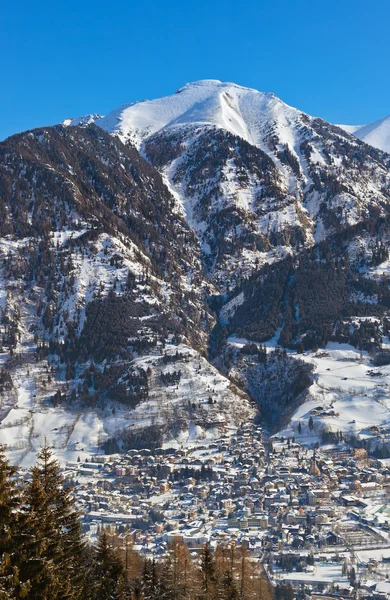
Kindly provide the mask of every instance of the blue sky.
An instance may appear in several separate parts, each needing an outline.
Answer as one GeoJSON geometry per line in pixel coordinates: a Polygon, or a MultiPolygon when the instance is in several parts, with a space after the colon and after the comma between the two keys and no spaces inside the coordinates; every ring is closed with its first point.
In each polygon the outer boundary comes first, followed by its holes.
{"type": "Polygon", "coordinates": [[[390,43],[389,39],[390,7],[388,0],[240,0],[199,0],[195,3],[174,0],[141,2],[114,0],[103,2],[99,0],[16,1],[4,0],[0,22],[1,89],[0,98],[0,139],[16,132],[92,112],[104,114],[124,103],[171,94],[186,82],[206,78],[230,81],[264,91],[272,91],[284,101],[309,113],[336,123],[361,124],[375,120],[390,113],[390,43]]]}

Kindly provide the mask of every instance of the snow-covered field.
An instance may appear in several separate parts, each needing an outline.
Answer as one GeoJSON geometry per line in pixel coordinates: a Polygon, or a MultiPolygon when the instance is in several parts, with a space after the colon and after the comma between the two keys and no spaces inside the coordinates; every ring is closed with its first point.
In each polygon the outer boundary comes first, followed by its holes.
{"type": "Polygon", "coordinates": [[[361,437],[370,436],[369,427],[390,426],[390,366],[373,367],[367,352],[362,353],[353,347],[343,344],[329,343],[326,348],[315,353],[309,352],[298,357],[315,365],[313,385],[309,388],[307,400],[295,411],[288,428],[283,432],[288,435],[294,434],[298,441],[314,442],[320,437],[323,429],[328,428],[334,431],[341,431],[350,435],[354,434],[361,437]],[[314,427],[311,432],[307,425],[311,415],[314,427]],[[299,422],[302,428],[301,435],[298,431],[299,422]]]}
{"type": "Polygon", "coordinates": [[[285,572],[275,568],[274,571],[274,576],[276,581],[281,580],[281,581],[290,582],[294,585],[301,582],[307,585],[318,583],[326,584],[333,583],[340,586],[347,587],[349,586],[349,582],[348,577],[342,575],[342,563],[328,562],[316,563],[314,569],[307,572],[285,572]]]}
{"type": "MultiPolygon", "coordinates": [[[[320,349],[317,353],[309,352],[298,354],[294,351],[287,351],[290,357],[303,360],[314,365],[314,381],[307,393],[306,401],[301,404],[292,416],[288,427],[279,433],[286,436],[294,436],[301,443],[313,444],[317,441],[321,441],[321,433],[326,428],[334,432],[339,431],[362,438],[371,436],[370,427],[378,427],[374,434],[382,433],[382,439],[387,440],[385,429],[390,428],[390,365],[378,367],[374,367],[367,352],[361,352],[352,346],[330,342],[325,349],[320,349]],[[311,416],[313,420],[313,429],[308,424],[311,416]],[[301,432],[297,431],[300,422],[301,432]]],[[[228,344],[241,349],[249,340],[232,336],[228,340],[228,344]]],[[[279,330],[274,337],[264,344],[270,352],[275,350],[280,333],[279,330]]]]}

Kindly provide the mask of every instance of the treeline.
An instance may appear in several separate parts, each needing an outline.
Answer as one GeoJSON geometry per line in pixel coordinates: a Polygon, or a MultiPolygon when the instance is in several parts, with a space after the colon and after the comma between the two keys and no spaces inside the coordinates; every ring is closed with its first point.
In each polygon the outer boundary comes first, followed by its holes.
{"type": "Polygon", "coordinates": [[[214,478],[214,473],[213,469],[202,464],[200,469],[189,467],[184,467],[179,469],[175,469],[169,474],[168,478],[170,481],[181,482],[182,485],[184,485],[186,480],[192,477],[197,483],[201,481],[210,481],[214,478]]]}
{"type": "Polygon", "coordinates": [[[125,452],[131,449],[138,449],[146,448],[154,451],[157,448],[161,448],[163,441],[164,428],[157,425],[151,425],[138,430],[132,430],[132,428],[125,428],[121,431],[116,433],[115,436],[104,441],[103,445],[103,449],[106,454],[113,454],[121,452],[125,452]]]}
{"type": "MultiPolygon", "coordinates": [[[[189,548],[178,538],[173,540],[164,557],[158,561],[152,558],[142,558],[132,547],[131,543],[127,544],[115,536],[111,537],[104,532],[100,537],[95,554],[100,569],[99,578],[101,589],[95,599],[130,600],[274,600],[273,588],[269,583],[258,560],[253,560],[246,546],[239,547],[234,544],[220,546],[213,551],[207,543],[199,552],[190,552],[189,548]]],[[[292,600],[292,588],[278,590],[279,600],[292,600]]]]}
{"type": "Polygon", "coordinates": [[[20,483],[17,477],[17,469],[9,465],[2,447],[0,455],[0,600],[242,600],[272,600],[273,592],[258,560],[254,560],[246,546],[224,545],[212,550],[207,543],[200,551],[191,551],[179,538],[173,539],[163,559],[145,558],[135,551],[129,537],[125,533],[120,535],[102,531],[95,546],[88,545],[83,537],[78,513],[75,507],[71,489],[66,486],[61,476],[58,462],[54,459],[49,448],[45,446],[41,451],[27,481],[20,483]]]}
{"type": "Polygon", "coordinates": [[[181,379],[181,371],[179,370],[180,371],[166,372],[167,373],[161,372],[161,380],[163,384],[163,385],[168,386],[174,385],[179,383],[181,379]]]}

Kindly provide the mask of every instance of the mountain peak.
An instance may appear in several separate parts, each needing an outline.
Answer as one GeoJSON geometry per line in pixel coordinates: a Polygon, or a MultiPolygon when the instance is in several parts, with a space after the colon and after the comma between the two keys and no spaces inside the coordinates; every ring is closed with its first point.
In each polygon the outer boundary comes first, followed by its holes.
{"type": "Polygon", "coordinates": [[[188,89],[196,87],[200,87],[205,86],[203,87],[218,86],[222,84],[223,83],[219,80],[215,79],[205,79],[203,80],[199,80],[192,82],[188,82],[183,86],[176,91],[176,93],[180,93],[185,90],[188,89]]]}
{"type": "Polygon", "coordinates": [[[65,119],[62,123],[62,125],[67,126],[79,126],[88,125],[95,122],[96,121],[103,118],[103,116],[99,114],[95,113],[97,114],[88,114],[81,117],[75,118],[69,118],[65,119]]]}
{"type": "Polygon", "coordinates": [[[206,79],[187,83],[174,94],[153,100],[146,100],[119,107],[103,118],[96,121],[98,125],[110,133],[116,134],[124,141],[130,141],[138,147],[149,137],[162,130],[182,128],[189,129],[197,127],[214,127],[225,130],[244,139],[254,145],[262,146],[265,129],[273,128],[275,123],[287,132],[291,124],[303,114],[299,111],[285,104],[272,93],[266,93],[232,83],[211,79],[206,79]]]}
{"type": "Polygon", "coordinates": [[[386,152],[390,153],[390,115],[389,115],[379,120],[361,127],[356,132],[355,130],[354,135],[363,141],[386,152]]]}
{"type": "Polygon", "coordinates": [[[340,125],[341,128],[364,142],[385,152],[390,153],[390,115],[387,116],[369,124],[356,126],[340,125]]]}
{"type": "MultiPolygon", "coordinates": [[[[276,132],[282,144],[288,144],[293,150],[297,140],[294,131],[300,128],[302,117],[307,124],[310,116],[286,104],[272,92],[264,92],[232,82],[226,82],[216,79],[203,79],[195,81],[188,82],[171,95],[150,100],[142,100],[119,106],[105,117],[93,114],[75,119],[65,119],[64,125],[83,125],[94,123],[109,133],[117,135],[123,141],[130,141],[139,149],[146,139],[160,131],[181,128],[189,129],[197,127],[214,127],[225,130],[244,139],[251,144],[262,148],[264,144],[264,136],[268,137],[271,132],[276,132]]],[[[390,115],[372,123],[365,125],[336,125],[347,133],[383,151],[390,153],[390,115]]]]}
{"type": "Polygon", "coordinates": [[[253,88],[245,86],[232,82],[225,82],[215,79],[205,79],[187,83],[176,91],[176,95],[188,91],[190,92],[199,89],[206,89],[210,91],[210,93],[219,93],[225,91],[225,92],[230,88],[243,93],[247,92],[270,98],[275,98],[281,102],[283,102],[272,92],[263,92],[253,88]]]}

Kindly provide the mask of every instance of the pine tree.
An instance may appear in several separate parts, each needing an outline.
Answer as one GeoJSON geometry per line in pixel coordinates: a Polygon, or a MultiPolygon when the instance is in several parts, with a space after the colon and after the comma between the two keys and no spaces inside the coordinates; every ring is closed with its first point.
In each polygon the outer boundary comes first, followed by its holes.
{"type": "Polygon", "coordinates": [[[147,559],[144,562],[141,579],[141,589],[144,600],[158,600],[160,597],[160,584],[154,559],[152,561],[147,559]]]}
{"type": "Polygon", "coordinates": [[[32,600],[57,600],[61,585],[61,577],[66,578],[66,573],[57,568],[57,561],[59,553],[58,540],[55,524],[49,512],[47,497],[43,488],[38,469],[34,467],[31,473],[31,479],[28,484],[26,492],[25,504],[19,518],[22,538],[23,542],[18,557],[20,568],[20,576],[23,582],[30,585],[28,598],[32,600]]]}
{"type": "Polygon", "coordinates": [[[161,600],[176,600],[175,593],[175,585],[174,560],[172,554],[169,552],[163,562],[162,567],[159,572],[159,592],[161,600]]]}
{"type": "Polygon", "coordinates": [[[19,572],[17,556],[21,543],[17,513],[21,505],[21,497],[20,490],[16,487],[15,476],[18,470],[14,467],[10,466],[5,456],[4,447],[0,445],[0,600],[9,600],[17,597],[18,592],[27,593],[29,585],[21,586],[19,578],[19,572]]]}
{"type": "Polygon", "coordinates": [[[239,600],[240,596],[238,591],[236,582],[234,578],[231,570],[229,568],[225,573],[222,579],[219,591],[219,598],[222,600],[239,600]]]}
{"type": "Polygon", "coordinates": [[[31,583],[29,598],[43,600],[76,600],[84,598],[84,579],[85,571],[84,546],[78,512],[75,510],[71,490],[65,486],[58,463],[53,457],[51,450],[45,445],[38,455],[38,461],[31,471],[31,478],[26,491],[26,501],[21,514],[21,531],[25,541],[24,548],[20,558],[24,580],[31,583]]]}
{"type": "Polygon", "coordinates": [[[215,595],[215,585],[216,581],[215,564],[214,558],[210,546],[207,542],[202,549],[201,562],[202,584],[202,597],[206,600],[212,599],[215,595]]]}
{"type": "Polygon", "coordinates": [[[275,600],[294,600],[294,591],[291,584],[277,584],[275,590],[275,600]]]}
{"type": "Polygon", "coordinates": [[[98,544],[94,554],[92,567],[89,575],[91,591],[91,600],[119,600],[119,589],[122,583],[124,574],[124,568],[119,556],[111,544],[105,531],[103,531],[99,538],[98,544]]]}
{"type": "Polygon", "coordinates": [[[66,578],[62,577],[62,587],[59,598],[83,598],[84,570],[84,556],[85,544],[82,538],[81,526],[78,513],[75,509],[71,489],[65,485],[61,475],[59,463],[53,457],[51,450],[45,444],[38,456],[38,467],[42,484],[45,491],[48,504],[49,513],[54,522],[58,538],[57,544],[59,548],[58,563],[59,568],[67,574],[66,578]]]}

